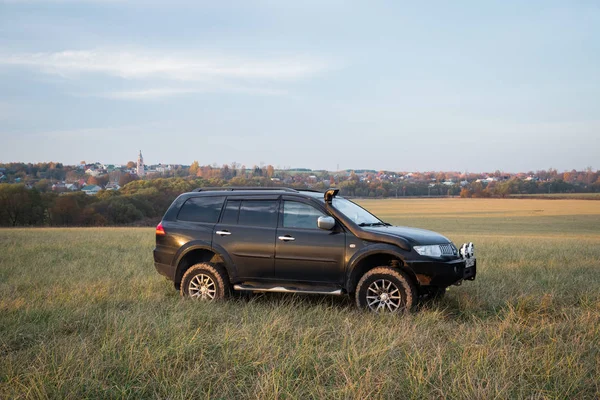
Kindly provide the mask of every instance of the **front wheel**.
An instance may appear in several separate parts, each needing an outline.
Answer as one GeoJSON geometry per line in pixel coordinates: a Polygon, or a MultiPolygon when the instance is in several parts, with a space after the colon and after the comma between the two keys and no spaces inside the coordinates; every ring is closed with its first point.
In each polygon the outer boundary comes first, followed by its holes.
{"type": "Polygon", "coordinates": [[[207,301],[212,301],[225,298],[229,294],[226,276],[222,269],[210,263],[201,263],[191,266],[185,273],[182,279],[180,287],[180,292],[183,297],[207,301]]]}
{"type": "Polygon", "coordinates": [[[396,313],[405,310],[410,310],[413,306],[417,296],[417,290],[411,278],[400,269],[388,267],[377,267],[365,273],[358,283],[355,294],[358,307],[377,312],[385,312],[396,313]]]}

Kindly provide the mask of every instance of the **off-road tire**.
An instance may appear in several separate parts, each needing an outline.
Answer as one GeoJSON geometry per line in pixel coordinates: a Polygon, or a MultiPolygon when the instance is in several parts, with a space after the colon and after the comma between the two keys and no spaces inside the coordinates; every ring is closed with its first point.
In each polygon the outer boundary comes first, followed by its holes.
{"type": "Polygon", "coordinates": [[[390,282],[398,289],[401,298],[398,307],[392,310],[386,307],[382,309],[388,312],[395,312],[410,311],[417,301],[417,289],[415,284],[411,278],[403,271],[399,269],[385,266],[381,266],[370,270],[365,273],[359,281],[355,291],[356,304],[360,308],[375,311],[370,305],[366,295],[374,296],[373,291],[368,289],[375,283],[378,283],[382,281],[386,282],[390,282]]]}
{"type": "Polygon", "coordinates": [[[231,292],[230,285],[225,270],[220,266],[209,263],[200,263],[192,266],[187,270],[183,276],[180,286],[180,293],[182,297],[189,298],[195,298],[190,295],[190,286],[192,286],[192,294],[194,290],[192,282],[197,283],[198,279],[194,280],[194,278],[199,277],[203,275],[209,277],[214,285],[215,294],[213,298],[207,298],[202,300],[213,301],[223,299],[229,296],[231,292]]]}

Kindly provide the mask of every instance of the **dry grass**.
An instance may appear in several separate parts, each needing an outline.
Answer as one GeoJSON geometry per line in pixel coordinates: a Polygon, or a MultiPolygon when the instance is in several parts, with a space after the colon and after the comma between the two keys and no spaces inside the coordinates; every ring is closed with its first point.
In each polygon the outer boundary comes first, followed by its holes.
{"type": "Polygon", "coordinates": [[[563,216],[600,215],[600,202],[592,201],[583,201],[563,199],[557,200],[533,199],[512,199],[508,201],[504,199],[473,199],[451,198],[449,199],[391,199],[385,200],[367,199],[358,201],[362,206],[370,210],[375,210],[376,214],[382,217],[386,216],[400,218],[405,216],[431,218],[473,218],[563,216]]]}
{"type": "Polygon", "coordinates": [[[419,312],[403,316],[373,315],[356,310],[352,301],[339,297],[271,295],[211,304],[182,301],[169,283],[154,272],[151,259],[153,229],[28,229],[0,230],[0,398],[415,398],[549,398],[599,398],[600,392],[600,229],[598,209],[574,200],[565,204],[563,214],[542,200],[441,200],[361,202],[386,219],[440,230],[456,242],[475,240],[480,259],[478,280],[451,289],[444,301],[424,305],[419,312]],[[489,215],[473,218],[461,213],[470,207],[483,213],[490,206],[489,215]],[[545,217],[535,216],[532,206],[554,213],[545,217]],[[495,212],[511,213],[510,218],[495,212]]]}

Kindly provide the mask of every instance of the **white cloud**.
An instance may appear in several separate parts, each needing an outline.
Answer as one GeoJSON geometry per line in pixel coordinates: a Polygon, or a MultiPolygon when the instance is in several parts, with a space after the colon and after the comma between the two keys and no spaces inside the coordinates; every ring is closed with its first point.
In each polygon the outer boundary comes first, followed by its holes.
{"type": "Polygon", "coordinates": [[[56,74],[66,77],[87,73],[95,73],[128,79],[142,79],[157,78],[178,81],[212,81],[216,79],[236,79],[270,81],[303,79],[322,72],[326,67],[324,62],[304,57],[289,57],[269,59],[265,60],[197,54],[173,54],[126,51],[85,50],[46,53],[31,53],[0,56],[0,64],[35,69],[48,73],[56,74]]]}
{"type": "Polygon", "coordinates": [[[128,100],[154,99],[186,94],[223,92],[259,95],[284,95],[286,91],[272,86],[309,78],[325,71],[328,67],[324,61],[302,56],[271,58],[249,58],[216,56],[212,54],[185,53],[173,54],[142,51],[108,50],[73,50],[57,52],[49,52],[0,55],[0,66],[26,69],[48,74],[58,75],[66,79],[77,79],[85,84],[85,80],[99,75],[106,77],[118,78],[131,83],[131,89],[120,83],[118,89],[107,88],[107,92],[93,93],[86,93],[85,96],[94,96],[128,100]]]}
{"type": "Polygon", "coordinates": [[[248,87],[215,87],[210,88],[154,88],[138,90],[120,91],[101,93],[94,96],[114,99],[131,100],[152,100],[162,98],[188,94],[205,93],[224,92],[271,96],[285,95],[286,91],[248,87]]]}

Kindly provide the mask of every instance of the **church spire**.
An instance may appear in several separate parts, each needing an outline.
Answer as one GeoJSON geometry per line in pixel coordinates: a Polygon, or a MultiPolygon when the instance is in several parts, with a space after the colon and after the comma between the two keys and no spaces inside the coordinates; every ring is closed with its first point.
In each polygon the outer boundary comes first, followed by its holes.
{"type": "Polygon", "coordinates": [[[145,171],[143,158],[141,150],[140,149],[139,154],[137,161],[137,167],[136,172],[139,177],[143,177],[145,175],[145,171]]]}

